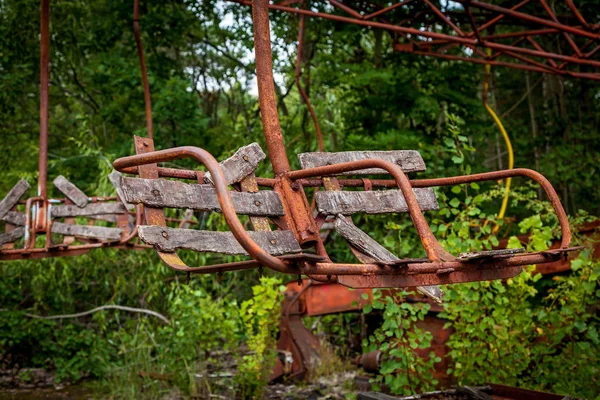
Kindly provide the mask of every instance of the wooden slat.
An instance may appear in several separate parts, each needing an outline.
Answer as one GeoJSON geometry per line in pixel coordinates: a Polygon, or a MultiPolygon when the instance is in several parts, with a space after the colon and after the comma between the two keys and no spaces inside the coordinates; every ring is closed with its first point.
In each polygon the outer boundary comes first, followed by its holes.
{"type": "Polygon", "coordinates": [[[25,214],[17,211],[10,211],[1,219],[4,221],[10,224],[17,226],[25,226],[26,221],[26,217],[25,214]]]}
{"type": "Polygon", "coordinates": [[[110,181],[115,188],[118,197],[128,210],[132,211],[135,207],[133,204],[126,202],[123,192],[121,188],[121,178],[123,175],[119,172],[115,170],[108,175],[110,181]]]}
{"type": "MultiPolygon", "coordinates": [[[[425,164],[419,152],[414,150],[398,150],[394,151],[360,151],[338,152],[319,152],[303,153],[298,155],[300,163],[302,169],[331,165],[347,162],[369,159],[381,159],[392,163],[401,167],[404,172],[416,172],[425,171],[425,164]]],[[[364,170],[346,172],[339,174],[341,175],[389,174],[387,171],[377,168],[373,168],[364,170]]]]}
{"type": "MultiPolygon", "coordinates": [[[[157,226],[139,226],[138,231],[139,236],[145,243],[153,245],[160,251],[174,251],[178,249],[183,249],[201,252],[212,252],[233,255],[247,255],[247,253],[237,241],[231,232],[223,232],[168,228],[157,226]]],[[[258,232],[248,231],[250,236],[259,246],[272,255],[281,255],[291,253],[299,253],[301,249],[292,232],[288,231],[258,232]]]]}
{"type": "MultiPolygon", "coordinates": [[[[189,208],[204,211],[221,211],[214,186],[207,184],[188,184],[178,181],[170,181],[163,179],[152,179],[130,178],[124,177],[121,184],[126,200],[134,204],[141,203],[151,207],[160,208],[164,207],[173,208],[189,208]]],[[[273,191],[260,191],[256,193],[230,192],[236,212],[240,214],[256,216],[284,216],[284,210],[278,194],[273,191]]]]}
{"type": "Polygon", "coordinates": [[[52,182],[56,188],[60,190],[64,195],[76,205],[81,208],[85,207],[88,202],[88,196],[76,186],[65,178],[64,176],[60,175],[52,182]]]}
{"type": "Polygon", "coordinates": [[[52,233],[85,238],[89,238],[101,240],[120,240],[123,229],[115,228],[84,225],[69,224],[58,222],[53,222],[51,229],[52,233]]]}
{"type": "MultiPolygon", "coordinates": [[[[405,199],[400,190],[379,190],[377,191],[331,191],[317,192],[315,196],[318,211],[324,214],[333,215],[339,214],[348,215],[361,212],[373,214],[408,212],[408,208],[405,199]]],[[[413,191],[418,201],[421,210],[437,210],[438,206],[434,191],[429,188],[415,188],[413,191]]]]}
{"type": "Polygon", "coordinates": [[[25,230],[23,227],[19,227],[7,233],[0,234],[0,245],[7,243],[13,242],[24,236],[25,230]]]}
{"type": "MultiPolygon", "coordinates": [[[[367,234],[353,224],[351,220],[339,214],[334,223],[335,230],[354,247],[364,254],[378,262],[392,262],[401,260],[390,252],[367,234]]],[[[423,294],[431,298],[435,301],[441,303],[444,292],[437,286],[420,286],[416,289],[423,294]]]]}
{"type": "Polygon", "coordinates": [[[16,205],[19,200],[25,193],[30,187],[28,183],[22,178],[9,192],[0,203],[0,219],[4,218],[5,215],[16,205]]]}
{"type": "MultiPolygon", "coordinates": [[[[258,143],[252,143],[252,144],[242,147],[231,157],[219,163],[229,184],[240,182],[242,179],[255,171],[258,165],[266,156],[258,143]]],[[[205,182],[209,183],[213,183],[209,172],[205,176],[205,182]]]]}
{"type": "Polygon", "coordinates": [[[126,212],[126,210],[123,204],[115,202],[116,203],[89,203],[86,207],[82,208],[72,205],[53,206],[50,214],[54,217],[67,217],[90,216],[95,215],[118,214],[122,214],[126,212]]]}
{"type": "Polygon", "coordinates": [[[188,229],[191,225],[190,221],[191,221],[194,215],[194,210],[192,209],[186,209],[183,216],[183,220],[180,224],[178,228],[183,229],[188,229]]]}

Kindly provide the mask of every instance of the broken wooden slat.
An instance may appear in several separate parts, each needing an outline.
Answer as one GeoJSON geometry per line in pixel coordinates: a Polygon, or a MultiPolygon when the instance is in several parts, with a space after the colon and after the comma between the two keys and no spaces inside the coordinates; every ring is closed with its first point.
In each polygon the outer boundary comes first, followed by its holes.
{"type": "MultiPolygon", "coordinates": [[[[400,166],[404,173],[425,171],[425,164],[419,152],[414,150],[398,150],[394,151],[359,151],[337,152],[319,152],[303,153],[298,155],[300,163],[302,169],[331,165],[354,161],[369,159],[378,159],[388,161],[396,165],[400,166]]],[[[379,174],[390,174],[386,171],[378,168],[370,168],[370,169],[340,173],[340,175],[356,175],[379,174]]]]}
{"type": "Polygon", "coordinates": [[[26,220],[26,218],[25,214],[17,211],[9,211],[4,217],[2,220],[10,224],[17,226],[25,226],[26,220]]]}
{"type": "MultiPolygon", "coordinates": [[[[255,175],[252,173],[244,178],[240,183],[242,191],[252,193],[257,193],[259,190],[255,175]]],[[[271,231],[271,229],[268,218],[264,217],[255,216],[251,216],[250,219],[251,224],[254,231],[271,231]]]]}
{"type": "MultiPolygon", "coordinates": [[[[315,197],[318,211],[323,214],[332,215],[340,214],[349,215],[360,212],[364,212],[370,214],[395,213],[404,212],[408,212],[408,207],[404,198],[400,190],[383,190],[379,191],[330,191],[316,192],[315,197]]],[[[434,191],[429,188],[415,188],[413,191],[416,197],[421,210],[437,210],[438,206],[434,191]]]]}
{"type": "MultiPolygon", "coordinates": [[[[169,228],[158,226],[139,226],[138,231],[139,237],[146,243],[155,246],[158,250],[167,252],[182,249],[204,252],[212,252],[233,255],[244,255],[248,254],[237,241],[231,232],[224,232],[169,228]]],[[[299,253],[301,249],[292,232],[288,231],[258,232],[248,231],[250,236],[259,246],[272,255],[281,255],[291,253],[299,253]]]]}
{"type": "MultiPolygon", "coordinates": [[[[252,143],[252,144],[242,147],[231,157],[219,163],[222,169],[228,184],[240,182],[242,179],[255,171],[258,165],[266,156],[262,149],[258,143],[252,143]]],[[[205,176],[205,182],[213,184],[213,182],[209,172],[205,176]]]]}
{"type": "Polygon", "coordinates": [[[508,257],[525,252],[525,248],[516,248],[514,249],[502,249],[486,251],[474,252],[467,252],[459,254],[457,258],[458,261],[472,261],[480,259],[489,258],[499,258],[508,257]]]}
{"type": "MultiPolygon", "coordinates": [[[[164,207],[173,208],[189,208],[204,211],[221,211],[215,188],[208,184],[188,184],[178,181],[170,181],[163,179],[152,179],[130,178],[123,177],[121,184],[126,200],[134,204],[141,203],[151,207],[160,208],[164,207]]],[[[284,216],[284,210],[278,194],[273,191],[260,191],[256,193],[230,192],[236,212],[240,214],[256,216],[284,216]]]]}
{"type": "Polygon", "coordinates": [[[133,204],[126,202],[123,192],[121,188],[121,178],[123,175],[119,172],[115,170],[108,175],[110,181],[115,188],[118,197],[120,201],[124,204],[127,209],[128,210],[132,210],[136,207],[133,204]]]}
{"type": "MultiPolygon", "coordinates": [[[[367,234],[353,224],[351,220],[339,214],[334,222],[335,230],[354,247],[364,254],[379,262],[391,262],[398,261],[399,259],[367,234]]],[[[423,294],[431,298],[441,304],[444,292],[438,286],[420,286],[416,289],[423,294]]]]}
{"type": "Polygon", "coordinates": [[[50,214],[54,217],[71,217],[113,214],[122,214],[127,211],[122,203],[113,202],[115,203],[92,203],[83,208],[79,208],[78,206],[70,205],[53,206],[50,214]]]}
{"type": "Polygon", "coordinates": [[[16,205],[19,200],[25,193],[30,187],[26,180],[21,179],[9,192],[0,203],[0,219],[4,218],[5,215],[16,205]]]}
{"type": "Polygon", "coordinates": [[[19,227],[9,232],[2,234],[0,234],[0,245],[7,243],[13,242],[24,236],[25,230],[23,227],[19,227]]]}
{"type": "Polygon", "coordinates": [[[180,224],[178,228],[183,229],[187,229],[190,227],[192,219],[194,215],[194,210],[190,209],[186,209],[183,216],[183,220],[180,224]]]}
{"type": "Polygon", "coordinates": [[[53,222],[50,232],[63,235],[102,240],[120,240],[123,229],[106,227],[84,225],[68,224],[59,222],[53,222]]]}
{"type": "Polygon", "coordinates": [[[65,178],[64,176],[60,175],[52,182],[56,188],[60,190],[64,195],[76,205],[80,208],[82,208],[86,206],[88,202],[88,196],[76,186],[65,178]]]}

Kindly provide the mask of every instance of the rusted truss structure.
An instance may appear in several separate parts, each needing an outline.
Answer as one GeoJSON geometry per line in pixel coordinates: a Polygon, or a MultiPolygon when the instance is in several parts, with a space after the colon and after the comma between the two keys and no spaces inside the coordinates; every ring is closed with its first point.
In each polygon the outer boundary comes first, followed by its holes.
{"type": "MultiPolygon", "coordinates": [[[[448,1],[420,0],[387,1],[315,0],[310,2],[310,9],[306,8],[306,0],[280,0],[269,4],[269,9],[310,17],[314,17],[388,31],[392,38],[394,50],[418,55],[519,69],[585,79],[600,80],[600,25],[595,21],[587,21],[584,13],[570,0],[549,3],[545,0],[523,0],[519,2],[497,2],[501,5],[481,1],[465,0],[448,1]]],[[[251,5],[252,0],[229,0],[240,4],[251,5]]],[[[590,4],[590,11],[597,13],[590,4]]]]}

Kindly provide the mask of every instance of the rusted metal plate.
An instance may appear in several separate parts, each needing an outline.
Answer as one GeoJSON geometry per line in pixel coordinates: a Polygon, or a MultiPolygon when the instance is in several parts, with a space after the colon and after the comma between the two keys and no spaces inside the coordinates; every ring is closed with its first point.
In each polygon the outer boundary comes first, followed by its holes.
{"type": "MultiPolygon", "coordinates": [[[[407,212],[408,207],[404,197],[400,190],[382,190],[380,191],[332,191],[316,192],[315,197],[318,211],[323,214],[334,215],[338,214],[349,215],[356,213],[363,212],[369,214],[396,213],[407,212]]],[[[431,189],[418,189],[412,189],[422,211],[433,210],[437,210],[438,206],[434,191],[431,189]]]]}
{"type": "Polygon", "coordinates": [[[126,212],[126,209],[122,203],[118,203],[93,203],[89,204],[85,207],[81,208],[77,206],[71,205],[53,206],[51,212],[52,217],[67,217],[90,216],[100,216],[110,214],[122,214],[126,212]]]}
{"type": "Polygon", "coordinates": [[[4,221],[10,224],[18,226],[25,226],[26,221],[26,217],[23,213],[16,211],[10,211],[1,219],[4,221]]]}
{"type": "Polygon", "coordinates": [[[347,287],[334,283],[330,284],[312,285],[307,291],[303,297],[306,309],[306,316],[316,316],[362,309],[363,306],[371,301],[372,293],[372,289],[362,289],[352,290],[347,287]],[[363,299],[362,294],[368,294],[368,300],[363,299]]]}
{"type": "MultiPolygon", "coordinates": [[[[252,144],[242,147],[231,157],[219,163],[223,171],[228,184],[237,183],[255,171],[259,163],[267,157],[258,143],[252,143],[252,144]]],[[[205,182],[213,184],[210,173],[205,174],[205,182]]]]}
{"type": "MultiPolygon", "coordinates": [[[[157,226],[140,226],[138,229],[140,238],[146,243],[154,246],[161,251],[174,251],[179,248],[201,252],[211,252],[235,255],[247,255],[247,253],[238,242],[231,232],[223,232],[168,228],[157,226]]],[[[291,253],[298,253],[302,250],[291,231],[255,232],[249,231],[249,235],[259,246],[272,255],[281,255],[291,253]]]]}
{"type": "Polygon", "coordinates": [[[30,187],[26,180],[21,179],[9,192],[0,203],[0,219],[4,218],[5,215],[16,205],[19,200],[25,193],[30,187]]]}
{"type": "MultiPolygon", "coordinates": [[[[153,207],[188,208],[204,211],[222,211],[218,201],[216,189],[210,184],[188,184],[177,181],[170,181],[163,179],[151,179],[131,178],[123,177],[122,182],[122,188],[127,201],[135,204],[140,203],[153,207]]],[[[231,197],[237,214],[242,214],[256,216],[284,216],[284,210],[278,194],[273,191],[260,191],[256,193],[231,192],[231,197]]]]}
{"type": "MultiPolygon", "coordinates": [[[[395,151],[360,151],[338,152],[316,152],[299,154],[298,157],[302,169],[332,165],[347,162],[369,159],[379,159],[391,162],[396,165],[400,166],[404,172],[416,172],[425,171],[425,164],[419,152],[414,150],[399,150],[395,151]]],[[[374,168],[357,171],[344,172],[339,175],[357,175],[380,174],[389,174],[385,170],[374,168]]]]}
{"type": "Polygon", "coordinates": [[[13,242],[24,236],[26,230],[22,227],[17,227],[19,228],[14,229],[11,231],[6,233],[0,234],[0,245],[7,243],[13,242]]]}
{"type": "Polygon", "coordinates": [[[54,186],[59,190],[70,200],[77,206],[81,208],[85,207],[88,202],[88,196],[75,185],[69,181],[63,176],[59,175],[53,182],[54,186]]]}
{"type": "Polygon", "coordinates": [[[122,229],[116,228],[82,225],[69,224],[58,222],[54,222],[51,229],[52,233],[71,236],[101,240],[120,240],[122,233],[122,229]]]}
{"type": "MultiPolygon", "coordinates": [[[[392,262],[399,261],[399,258],[385,248],[367,234],[353,224],[351,220],[339,214],[334,223],[336,231],[350,243],[354,247],[364,254],[378,262],[392,262]]],[[[444,293],[438,286],[418,286],[416,290],[441,304],[444,293]]]]}
{"type": "Polygon", "coordinates": [[[522,270],[522,266],[514,266],[510,267],[504,266],[501,268],[483,268],[455,271],[444,274],[431,273],[413,274],[384,275],[380,276],[372,275],[338,275],[338,283],[353,288],[393,288],[417,286],[425,286],[449,284],[460,282],[467,282],[491,280],[511,278],[519,274],[522,270]]]}

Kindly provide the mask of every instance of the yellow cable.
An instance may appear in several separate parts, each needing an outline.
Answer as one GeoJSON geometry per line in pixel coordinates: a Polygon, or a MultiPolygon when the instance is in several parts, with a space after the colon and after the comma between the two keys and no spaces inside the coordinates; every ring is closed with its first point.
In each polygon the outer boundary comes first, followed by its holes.
{"type": "MultiPolygon", "coordinates": [[[[483,102],[486,109],[500,130],[504,139],[507,149],[509,159],[508,162],[508,169],[513,169],[514,165],[514,155],[512,145],[509,137],[501,121],[497,115],[487,102],[487,93],[489,85],[488,80],[485,78],[483,89],[484,91],[483,102]]],[[[511,178],[506,178],[505,192],[501,207],[498,216],[501,220],[504,216],[507,208],[511,183],[511,178]]],[[[490,72],[490,64],[486,64],[485,67],[486,76],[489,76],[490,72]]],[[[493,234],[497,232],[500,226],[497,223],[493,230],[493,234]]],[[[489,56],[491,53],[491,49],[487,49],[489,56]]]]}

